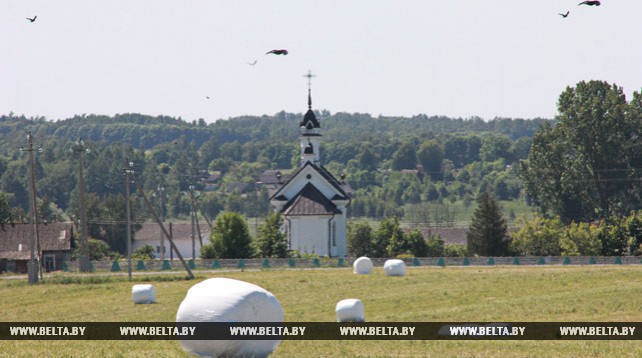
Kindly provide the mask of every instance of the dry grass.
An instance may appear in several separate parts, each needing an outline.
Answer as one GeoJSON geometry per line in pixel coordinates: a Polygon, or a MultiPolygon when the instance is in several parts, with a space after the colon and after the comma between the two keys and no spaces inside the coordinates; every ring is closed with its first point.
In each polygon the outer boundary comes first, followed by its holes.
{"type": "MultiPolygon", "coordinates": [[[[336,302],[346,298],[359,298],[364,302],[367,321],[489,321],[642,321],[642,266],[617,266],[479,267],[409,268],[406,277],[385,277],[380,267],[369,275],[353,275],[350,268],[334,269],[306,269],[200,273],[196,281],[212,277],[229,277],[254,283],[274,293],[284,308],[286,321],[312,322],[333,321],[336,302]]],[[[158,303],[151,305],[134,305],[131,301],[131,283],[116,277],[95,283],[45,284],[30,286],[22,281],[0,280],[0,320],[5,321],[174,321],[177,308],[194,281],[170,281],[152,282],[156,287],[158,303]]],[[[601,357],[642,356],[642,346],[636,341],[283,341],[273,356],[279,357],[324,356],[338,357],[359,356],[520,357],[601,357]]],[[[0,356],[101,356],[141,356],[172,357],[185,355],[177,341],[0,341],[0,356]]]]}

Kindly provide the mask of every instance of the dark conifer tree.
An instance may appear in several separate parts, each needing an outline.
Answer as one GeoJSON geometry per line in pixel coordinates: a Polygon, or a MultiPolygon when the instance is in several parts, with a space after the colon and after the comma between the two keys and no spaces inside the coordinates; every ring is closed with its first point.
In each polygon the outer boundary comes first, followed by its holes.
{"type": "Polygon", "coordinates": [[[488,192],[483,192],[478,199],[478,206],[474,213],[467,237],[467,241],[468,249],[471,254],[476,254],[482,256],[505,256],[509,254],[509,239],[507,233],[507,224],[502,214],[502,209],[498,201],[493,195],[488,192]]]}

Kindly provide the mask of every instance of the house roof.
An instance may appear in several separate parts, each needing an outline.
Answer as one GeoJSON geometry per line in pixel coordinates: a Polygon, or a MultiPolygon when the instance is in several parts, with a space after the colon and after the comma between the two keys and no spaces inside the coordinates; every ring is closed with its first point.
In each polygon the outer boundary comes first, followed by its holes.
{"type": "MultiPolygon", "coordinates": [[[[159,241],[161,230],[157,223],[147,222],[142,224],[141,229],[135,232],[134,240],[141,241],[159,241]]],[[[192,231],[191,223],[172,223],[172,235],[174,240],[191,240],[191,229],[192,231]]],[[[200,228],[201,234],[204,240],[209,237],[211,231],[206,221],[199,219],[199,223],[198,227],[200,228]]],[[[168,224],[165,224],[165,228],[169,230],[168,224]]],[[[196,238],[198,241],[198,233],[196,233],[196,238]]]]}
{"type": "Polygon", "coordinates": [[[280,170],[265,170],[260,176],[257,184],[270,185],[279,185],[285,182],[291,178],[292,174],[281,174],[280,180],[277,176],[277,173],[283,173],[286,169],[280,170]]]}
{"type": "Polygon", "coordinates": [[[236,192],[240,194],[248,193],[249,192],[253,190],[254,190],[254,183],[248,183],[234,182],[229,184],[226,191],[230,193],[232,192],[236,192]]]}
{"type": "Polygon", "coordinates": [[[341,211],[312,184],[308,182],[301,191],[290,200],[285,206],[282,213],[287,216],[297,216],[320,215],[328,215],[341,214],[341,211]]]}
{"type": "MultiPolygon", "coordinates": [[[[16,223],[14,224],[6,224],[0,225],[0,259],[29,259],[31,252],[31,235],[30,224],[26,223],[16,223]]],[[[38,224],[40,244],[41,251],[66,251],[71,250],[72,222],[63,222],[61,223],[56,223],[38,224]]]]}
{"type": "Polygon", "coordinates": [[[217,171],[215,172],[209,173],[209,176],[206,178],[204,180],[205,183],[215,183],[220,179],[221,175],[221,173],[217,171]]]}

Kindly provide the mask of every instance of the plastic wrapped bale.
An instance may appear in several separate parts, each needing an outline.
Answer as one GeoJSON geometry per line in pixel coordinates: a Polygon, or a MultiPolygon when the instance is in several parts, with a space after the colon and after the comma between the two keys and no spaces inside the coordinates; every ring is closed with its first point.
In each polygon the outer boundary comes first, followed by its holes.
{"type": "Polygon", "coordinates": [[[361,300],[357,299],[345,299],[338,302],[335,310],[336,314],[337,322],[365,322],[364,306],[361,300]]]}
{"type": "Polygon", "coordinates": [[[356,274],[369,274],[373,268],[373,264],[371,260],[367,257],[360,257],[354,261],[353,266],[353,272],[356,274]]]}
{"type": "Polygon", "coordinates": [[[384,274],[387,276],[404,276],[406,271],[406,267],[405,263],[401,260],[397,259],[389,259],[391,260],[386,260],[384,264],[384,274]]]}
{"type": "Polygon", "coordinates": [[[133,303],[138,304],[148,304],[156,302],[156,292],[154,286],[150,284],[137,284],[132,287],[132,299],[133,303]]]}
{"type": "MultiPolygon", "coordinates": [[[[177,310],[176,322],[283,322],[284,315],[281,304],[275,296],[266,290],[256,285],[243,281],[225,278],[212,278],[199,283],[191,287],[177,310]]],[[[180,340],[181,347],[190,353],[205,356],[235,356],[264,357],[273,352],[280,343],[281,339],[273,340],[216,340],[215,336],[210,340],[180,340]]]]}

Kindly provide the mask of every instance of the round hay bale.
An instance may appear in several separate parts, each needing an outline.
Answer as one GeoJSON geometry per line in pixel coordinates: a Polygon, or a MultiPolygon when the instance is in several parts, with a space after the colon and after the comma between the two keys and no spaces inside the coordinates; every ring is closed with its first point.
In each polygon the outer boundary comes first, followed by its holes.
{"type": "Polygon", "coordinates": [[[373,264],[371,260],[367,257],[363,256],[365,257],[360,257],[354,261],[353,266],[353,272],[356,274],[369,274],[373,268],[373,264]]]}
{"type": "Polygon", "coordinates": [[[365,322],[364,306],[361,300],[357,299],[345,299],[338,302],[335,309],[336,314],[337,322],[365,322]]]}
{"type": "Polygon", "coordinates": [[[384,264],[384,274],[387,276],[404,276],[406,271],[406,267],[405,263],[401,260],[397,259],[389,259],[391,260],[386,260],[384,264]]]}
{"type": "MultiPolygon", "coordinates": [[[[199,283],[191,287],[177,310],[176,322],[282,322],[284,317],[281,305],[275,296],[266,290],[256,285],[243,281],[225,278],[212,278],[199,283]]],[[[240,356],[265,357],[274,351],[281,341],[277,340],[179,340],[183,349],[193,354],[208,356],[240,356]]]]}
{"type": "Polygon", "coordinates": [[[132,300],[134,304],[148,304],[156,302],[156,296],[155,287],[150,284],[137,284],[132,287],[132,300]]]}

